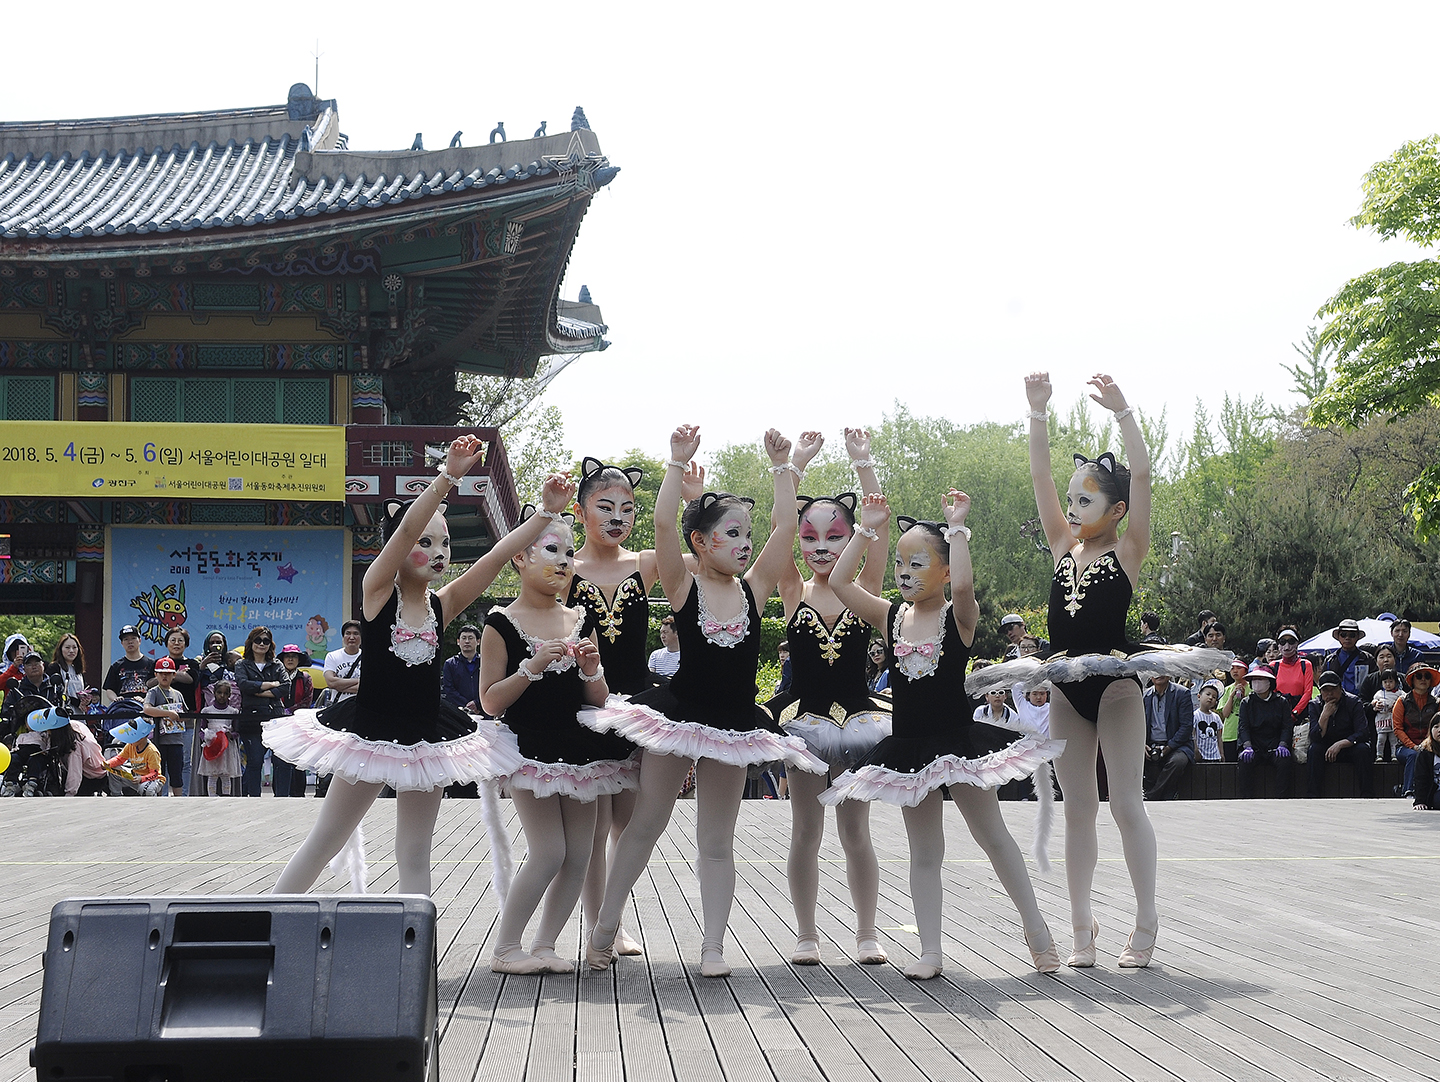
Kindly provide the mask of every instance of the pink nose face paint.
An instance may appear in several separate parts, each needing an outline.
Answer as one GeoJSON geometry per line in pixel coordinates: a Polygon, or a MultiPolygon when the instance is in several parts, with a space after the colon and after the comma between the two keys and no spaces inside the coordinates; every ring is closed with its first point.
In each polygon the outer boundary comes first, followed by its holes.
{"type": "Polygon", "coordinates": [[[827,573],[849,540],[851,530],[836,506],[829,503],[820,503],[808,509],[800,523],[799,538],[802,557],[811,570],[818,573],[827,573]]]}

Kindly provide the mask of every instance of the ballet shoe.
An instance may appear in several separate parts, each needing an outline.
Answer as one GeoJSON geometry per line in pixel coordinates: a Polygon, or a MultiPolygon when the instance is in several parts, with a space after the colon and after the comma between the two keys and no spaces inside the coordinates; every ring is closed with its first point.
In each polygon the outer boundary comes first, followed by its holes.
{"type": "Polygon", "coordinates": [[[614,941],[602,948],[595,945],[595,941],[598,931],[592,931],[591,935],[586,939],[585,956],[586,963],[593,970],[603,970],[609,968],[615,960],[614,941]]]}
{"type": "Polygon", "coordinates": [[[861,964],[868,965],[880,965],[888,961],[888,956],[884,949],[880,946],[876,937],[872,935],[857,935],[856,940],[857,944],[856,961],[861,964]]]}
{"type": "Polygon", "coordinates": [[[1057,972],[1062,965],[1054,939],[1047,929],[1046,934],[1050,944],[1042,951],[1036,951],[1030,943],[1028,933],[1025,937],[1026,943],[1031,955],[1033,964],[1037,972],[1044,974],[1057,972]]]}
{"type": "Polygon", "coordinates": [[[1158,932],[1158,922],[1157,927],[1150,930],[1136,928],[1131,934],[1118,959],[1118,965],[1122,968],[1144,968],[1149,966],[1155,949],[1158,932]],[[1142,948],[1136,945],[1137,937],[1149,939],[1149,945],[1142,948]]]}
{"type": "Polygon", "coordinates": [[[532,948],[531,955],[545,964],[545,972],[560,974],[574,973],[575,969],[575,963],[558,955],[554,948],[532,948]]]}
{"type": "Polygon", "coordinates": [[[614,948],[617,955],[624,956],[643,956],[644,952],[642,944],[628,935],[622,927],[617,933],[614,942],[614,948]]]}
{"type": "Polygon", "coordinates": [[[819,965],[821,961],[818,938],[813,936],[800,936],[797,940],[796,946],[792,954],[792,964],[806,966],[819,965]]]}
{"type": "Polygon", "coordinates": [[[518,975],[535,975],[549,971],[544,960],[521,951],[515,951],[502,956],[498,955],[492,957],[491,970],[495,973],[518,975]]]}
{"type": "Polygon", "coordinates": [[[1082,946],[1078,934],[1076,938],[1075,946],[1065,965],[1076,968],[1089,968],[1096,965],[1096,940],[1098,936],[1099,928],[1098,921],[1093,921],[1088,945],[1082,946]]]}
{"type": "Polygon", "coordinates": [[[712,978],[719,978],[728,977],[732,971],[731,967],[719,951],[704,951],[700,965],[700,972],[703,977],[712,978]]]}
{"type": "Polygon", "coordinates": [[[921,981],[937,978],[943,971],[943,965],[926,962],[922,960],[916,962],[905,968],[904,975],[909,980],[921,981]]]}

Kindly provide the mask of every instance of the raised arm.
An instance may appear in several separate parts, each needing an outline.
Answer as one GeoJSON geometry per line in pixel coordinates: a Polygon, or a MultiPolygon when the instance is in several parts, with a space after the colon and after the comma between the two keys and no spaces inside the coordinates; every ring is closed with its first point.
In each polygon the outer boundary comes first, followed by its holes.
{"type": "MultiPolygon", "coordinates": [[[[744,576],[762,610],[766,600],[774,591],[787,564],[794,570],[794,549],[799,517],[793,514],[779,516],[778,522],[773,522],[771,533],[759,555],[744,576]]],[[[796,502],[796,484],[798,471],[790,459],[791,442],[774,428],[765,433],[764,444],[774,478],[774,506],[794,509],[796,502]]]]}
{"type": "Polygon", "coordinates": [[[1089,382],[1097,390],[1089,397],[1113,413],[1119,425],[1130,472],[1130,499],[1128,505],[1128,526],[1118,545],[1117,551],[1122,565],[1133,582],[1138,581],[1141,564],[1150,550],[1151,538],[1151,465],[1148,451],[1138,419],[1117,384],[1108,375],[1098,374],[1089,382]]]}
{"type": "MultiPolygon", "coordinates": [[[[844,432],[847,452],[860,484],[862,496],[877,495],[882,492],[871,456],[869,431],[862,428],[846,428],[844,432]]],[[[889,518],[888,513],[882,525],[875,527],[878,536],[869,540],[865,552],[865,560],[857,582],[870,593],[878,596],[882,589],[889,552],[889,518]]]]}
{"type": "MultiPolygon", "coordinates": [[[[786,620],[792,615],[804,597],[805,580],[800,570],[798,561],[792,558],[781,568],[778,589],[783,604],[786,620]]],[[[800,473],[796,483],[797,489],[810,462],[824,445],[824,436],[817,431],[802,432],[794,447],[791,461],[800,473]]],[[[780,526],[780,516],[798,511],[794,502],[787,507],[777,502],[772,505],[771,528],[772,533],[780,526]]]]}
{"type": "Polygon", "coordinates": [[[970,496],[952,488],[943,499],[942,506],[947,527],[946,533],[949,546],[950,581],[953,619],[962,639],[969,647],[973,642],[979,614],[974,587],[973,568],[969,544],[970,529],[964,524],[970,509],[970,496]]]}
{"type": "Polygon", "coordinates": [[[1047,372],[1035,372],[1025,378],[1026,395],[1029,405],[1028,420],[1030,468],[1039,518],[1053,557],[1057,560],[1072,547],[1072,535],[1055,487],[1051,466],[1047,406],[1052,393],[1052,386],[1047,372]]]}
{"type": "Polygon", "coordinates": [[[362,606],[367,619],[374,619],[390,594],[396,577],[406,558],[439,509],[443,498],[452,486],[445,476],[462,477],[483,455],[483,444],[476,436],[468,434],[459,437],[450,444],[442,474],[437,475],[407,510],[396,530],[364,574],[362,606]]]}
{"type": "Polygon", "coordinates": [[[693,577],[684,560],[684,550],[677,523],[682,495],[682,484],[687,474],[687,466],[700,446],[700,433],[697,425],[679,425],[670,437],[670,458],[667,462],[664,477],[655,502],[655,548],[658,577],[674,612],[686,602],[693,577]]]}
{"type": "Polygon", "coordinates": [[[443,619],[446,625],[484,593],[509,561],[536,541],[553,517],[563,511],[573,499],[577,487],[566,474],[552,474],[543,482],[541,498],[544,514],[535,514],[498,540],[492,548],[461,575],[436,592],[442,604],[443,619]]]}
{"type": "Polygon", "coordinates": [[[873,532],[878,536],[882,529],[887,531],[890,514],[888,503],[883,494],[868,494],[862,499],[860,522],[831,570],[830,579],[831,588],[843,604],[867,623],[885,633],[888,642],[888,630],[886,626],[890,604],[876,593],[868,590],[855,579],[861,559],[875,539],[868,535],[873,532]]]}

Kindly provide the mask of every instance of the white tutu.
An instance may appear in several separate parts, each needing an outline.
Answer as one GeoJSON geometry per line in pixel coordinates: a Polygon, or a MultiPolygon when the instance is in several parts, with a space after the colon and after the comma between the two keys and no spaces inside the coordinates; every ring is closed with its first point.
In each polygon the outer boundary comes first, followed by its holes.
{"type": "Polygon", "coordinates": [[[263,741],[280,759],[321,775],[331,774],[352,782],[384,783],[399,791],[428,791],[445,786],[508,775],[519,769],[524,761],[511,740],[507,742],[500,735],[500,726],[494,721],[479,718],[477,732],[452,740],[433,743],[423,741],[412,745],[367,740],[350,733],[329,728],[316,720],[316,711],[307,709],[286,717],[266,721],[263,726],[263,741]]]}
{"type": "Polygon", "coordinates": [[[1008,689],[1018,683],[1028,690],[1048,681],[1058,684],[1079,682],[1094,676],[1119,677],[1138,676],[1143,682],[1156,675],[1167,675],[1175,679],[1197,679],[1229,666],[1233,656],[1223,651],[1200,647],[1172,646],[1154,646],[1128,653],[1119,650],[1108,654],[1055,655],[1047,659],[1034,655],[986,667],[971,673],[966,680],[966,692],[977,699],[990,691],[1008,689]]]}
{"type": "Polygon", "coordinates": [[[878,765],[868,765],[843,774],[818,798],[822,804],[836,805],[845,800],[876,801],[908,807],[917,806],[932,792],[944,785],[966,784],[986,790],[1034,774],[1043,762],[1054,759],[1063,752],[1065,740],[1040,740],[1026,736],[996,752],[972,760],[951,755],[941,757],[915,773],[895,771],[878,765]]]}
{"type": "Polygon", "coordinates": [[[602,760],[587,764],[541,763],[528,759],[523,760],[521,767],[509,775],[506,780],[511,789],[524,789],[541,798],[557,795],[574,798],[582,803],[590,803],[600,796],[613,795],[625,790],[636,790],[639,786],[640,752],[625,760],[602,760]]]}
{"type": "Polygon", "coordinates": [[[799,737],[814,754],[827,763],[831,771],[837,773],[848,769],[868,753],[883,739],[892,734],[892,714],[880,711],[863,711],[848,716],[843,726],[837,725],[831,718],[809,713],[799,715],[792,720],[781,722],[787,735],[799,737]]]}
{"type": "Polygon", "coordinates": [[[766,729],[739,731],[722,729],[695,722],[675,721],[647,706],[611,697],[603,708],[583,708],[577,715],[581,724],[597,732],[613,732],[650,751],[693,759],[708,758],[735,766],[748,766],[783,760],[789,765],[811,773],[828,773],[828,765],[813,754],[799,737],[778,734],[766,729]]]}

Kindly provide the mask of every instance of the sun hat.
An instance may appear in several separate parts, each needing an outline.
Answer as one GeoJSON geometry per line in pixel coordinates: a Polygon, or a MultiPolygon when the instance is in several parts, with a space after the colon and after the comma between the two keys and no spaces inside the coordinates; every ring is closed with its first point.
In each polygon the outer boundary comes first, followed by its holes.
{"type": "Polygon", "coordinates": [[[1269,666],[1259,661],[1252,664],[1247,674],[1247,680],[1262,679],[1270,681],[1273,684],[1276,678],[1273,669],[1269,666]]]}
{"type": "Polygon", "coordinates": [[[1440,680],[1440,672],[1422,662],[1416,662],[1407,672],[1404,679],[1407,688],[1413,688],[1413,677],[1420,673],[1429,673],[1432,689],[1440,680]]]}
{"type": "Polygon", "coordinates": [[[215,735],[203,748],[202,755],[208,761],[213,761],[219,759],[229,747],[229,739],[225,730],[221,729],[217,731],[215,735]]]}
{"type": "Polygon", "coordinates": [[[48,705],[33,709],[27,714],[25,723],[32,732],[41,732],[50,731],[62,728],[69,724],[69,718],[59,713],[53,705],[48,705]]]}
{"type": "Polygon", "coordinates": [[[281,656],[288,654],[303,655],[304,651],[296,644],[287,644],[282,647],[277,656],[281,656]]]}
{"type": "Polygon", "coordinates": [[[150,721],[136,718],[133,722],[128,722],[111,730],[111,737],[127,744],[135,743],[141,739],[147,738],[153,733],[154,727],[150,721]]]}

